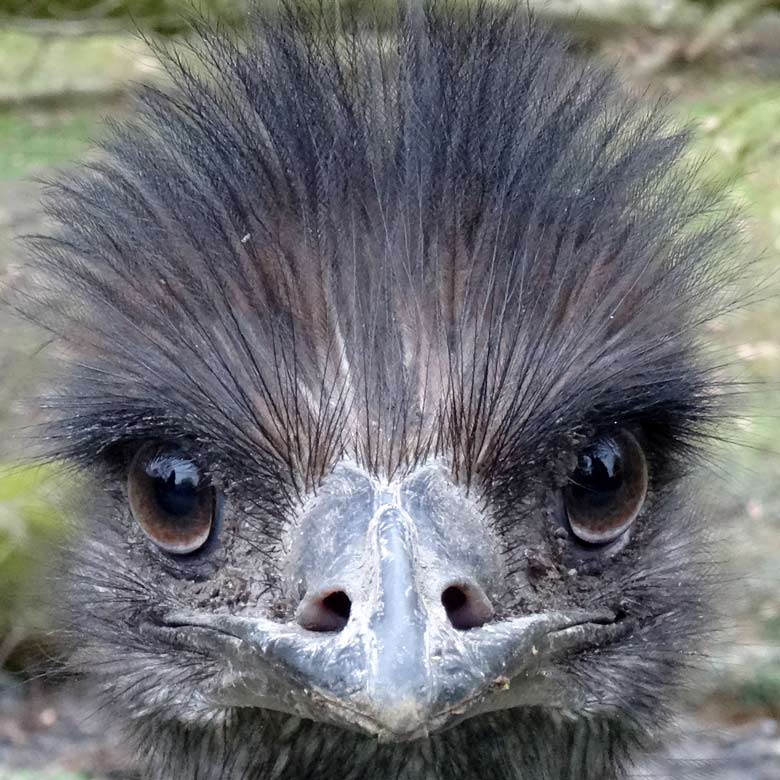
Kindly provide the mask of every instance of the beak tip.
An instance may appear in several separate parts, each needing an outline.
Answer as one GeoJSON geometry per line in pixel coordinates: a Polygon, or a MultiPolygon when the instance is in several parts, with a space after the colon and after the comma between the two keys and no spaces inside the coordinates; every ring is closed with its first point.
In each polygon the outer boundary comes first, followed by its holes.
{"type": "Polygon", "coordinates": [[[417,700],[411,696],[391,702],[387,702],[375,707],[373,721],[375,726],[377,738],[382,742],[392,742],[407,741],[427,737],[430,731],[430,712],[417,700]]]}

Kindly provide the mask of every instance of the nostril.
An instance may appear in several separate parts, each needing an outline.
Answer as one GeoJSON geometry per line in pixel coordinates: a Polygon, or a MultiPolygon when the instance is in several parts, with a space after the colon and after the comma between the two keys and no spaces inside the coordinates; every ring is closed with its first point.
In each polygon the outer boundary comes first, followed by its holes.
{"type": "Polygon", "coordinates": [[[301,604],[297,616],[297,622],[304,628],[311,631],[326,632],[334,632],[341,631],[348,623],[351,611],[351,601],[348,595],[343,591],[330,591],[311,598],[307,596],[301,604]]]}
{"type": "Polygon", "coordinates": [[[456,629],[463,630],[482,626],[493,617],[493,607],[484,592],[478,586],[466,583],[448,586],[442,593],[441,601],[451,625],[456,629]]]}
{"type": "Polygon", "coordinates": [[[351,600],[344,591],[336,591],[325,597],[322,601],[323,606],[332,613],[342,619],[345,626],[349,619],[351,611],[351,600]]]}
{"type": "Polygon", "coordinates": [[[458,586],[449,586],[442,594],[442,603],[449,615],[462,609],[467,601],[467,597],[463,589],[458,586]]]}

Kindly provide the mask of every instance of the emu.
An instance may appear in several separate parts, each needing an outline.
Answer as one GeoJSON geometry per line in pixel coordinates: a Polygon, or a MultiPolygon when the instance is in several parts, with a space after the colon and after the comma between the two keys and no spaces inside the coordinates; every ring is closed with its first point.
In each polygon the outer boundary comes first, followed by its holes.
{"type": "Polygon", "coordinates": [[[87,516],[69,554],[62,589],[74,667],[92,678],[106,705],[121,720],[150,780],[382,779],[605,780],[620,778],[668,721],[676,692],[711,625],[711,556],[689,480],[723,414],[727,386],[706,350],[704,324],[730,306],[729,219],[718,217],[717,197],[700,193],[684,160],[688,133],[672,127],[663,111],[631,96],[611,70],[581,61],[558,36],[522,12],[478,3],[458,11],[433,2],[381,32],[371,25],[345,29],[323,11],[287,11],[234,38],[196,22],[200,40],[187,54],[166,56],[172,89],[143,88],[136,113],[112,125],[99,155],[55,181],[45,201],[56,227],[30,241],[34,284],[21,305],[60,345],[58,380],[46,397],[46,450],[88,476],[87,516]]]}

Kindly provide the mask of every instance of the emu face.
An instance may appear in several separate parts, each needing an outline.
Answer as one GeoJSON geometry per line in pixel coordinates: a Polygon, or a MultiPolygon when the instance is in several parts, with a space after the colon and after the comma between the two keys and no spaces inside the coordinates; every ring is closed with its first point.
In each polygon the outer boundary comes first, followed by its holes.
{"type": "Polygon", "coordinates": [[[389,34],[337,35],[322,16],[258,25],[239,46],[206,31],[198,65],[168,60],[176,89],[168,96],[145,90],[138,115],[114,129],[100,158],[56,185],[48,202],[59,231],[34,243],[38,285],[26,310],[61,338],[65,367],[60,388],[47,401],[52,452],[83,467],[96,485],[89,523],[74,547],[66,581],[75,639],[74,659],[122,714],[153,778],[501,778],[602,780],[620,775],[628,757],[665,723],[666,705],[707,622],[707,552],[684,479],[721,412],[718,381],[702,350],[700,325],[726,307],[730,270],[718,263],[726,230],[676,163],[686,140],[624,95],[611,74],[575,62],[555,39],[517,13],[477,10],[455,22],[435,10],[389,34]]]}

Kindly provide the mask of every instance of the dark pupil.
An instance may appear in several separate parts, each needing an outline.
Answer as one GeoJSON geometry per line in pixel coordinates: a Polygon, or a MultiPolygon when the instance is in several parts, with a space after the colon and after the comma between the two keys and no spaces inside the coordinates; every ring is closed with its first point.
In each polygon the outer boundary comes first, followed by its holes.
{"type": "Polygon", "coordinates": [[[189,515],[196,509],[198,501],[198,473],[194,465],[185,461],[154,461],[150,466],[148,473],[153,482],[154,495],[159,508],[167,514],[174,517],[183,517],[189,515]]]}
{"type": "Polygon", "coordinates": [[[580,455],[577,467],[572,477],[573,484],[572,489],[575,494],[611,494],[622,486],[623,478],[622,460],[620,454],[611,442],[598,444],[586,450],[580,455]]]}

